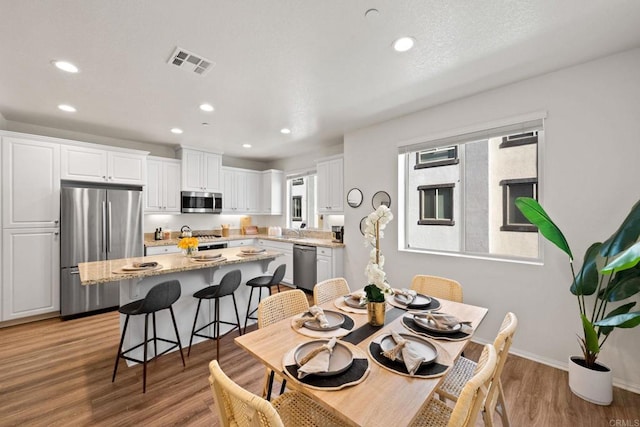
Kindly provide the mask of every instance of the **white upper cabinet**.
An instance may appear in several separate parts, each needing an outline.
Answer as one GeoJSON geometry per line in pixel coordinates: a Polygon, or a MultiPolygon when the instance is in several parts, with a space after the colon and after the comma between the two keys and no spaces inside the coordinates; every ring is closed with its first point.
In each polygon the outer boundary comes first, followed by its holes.
{"type": "Polygon", "coordinates": [[[219,154],[189,149],[180,147],[176,152],[182,163],[182,183],[181,187],[183,191],[221,192],[222,188],[221,176],[222,160],[219,154]]]}
{"type": "Polygon", "coordinates": [[[321,213],[342,213],[344,209],[343,206],[344,193],[343,184],[343,158],[339,157],[317,162],[317,210],[321,213]]]}
{"type": "Polygon", "coordinates": [[[125,152],[105,150],[80,146],[62,145],[61,150],[61,178],[67,180],[73,180],[89,182],[96,182],[122,184],[144,185],[146,181],[146,155],[125,152]]]}
{"type": "Polygon", "coordinates": [[[10,137],[2,137],[2,191],[3,227],[8,228],[33,227],[59,227],[60,197],[60,144],[30,140],[10,137]]]}
{"type": "Polygon", "coordinates": [[[147,161],[147,185],[145,188],[145,213],[180,213],[181,164],[179,160],[154,157],[149,157],[147,161]]]}
{"type": "Polygon", "coordinates": [[[249,170],[226,167],[222,167],[223,185],[223,213],[260,213],[260,193],[262,189],[262,176],[260,172],[249,170]]]}
{"type": "Polygon", "coordinates": [[[283,173],[282,171],[276,170],[268,170],[262,172],[262,177],[261,212],[271,215],[281,215],[283,211],[282,206],[283,173]]]}

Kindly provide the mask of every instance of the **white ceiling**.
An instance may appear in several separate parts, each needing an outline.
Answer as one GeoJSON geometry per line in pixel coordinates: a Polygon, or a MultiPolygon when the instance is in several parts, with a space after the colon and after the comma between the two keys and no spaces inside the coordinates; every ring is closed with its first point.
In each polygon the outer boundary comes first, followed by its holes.
{"type": "Polygon", "coordinates": [[[640,45],[640,0],[474,0],[237,0],[0,0],[0,113],[8,120],[123,139],[171,145],[181,144],[221,151],[228,155],[264,161],[292,156],[322,146],[340,143],[345,132],[480,91],[640,45]],[[166,64],[177,45],[214,61],[216,67],[203,77],[166,64]],[[403,54],[391,50],[393,40],[406,34],[417,39],[416,48],[403,54]],[[65,59],[76,64],[81,71],[74,75],[61,72],[49,63],[55,59],[65,59]],[[79,111],[70,115],[57,109],[59,103],[73,104],[79,111]],[[202,113],[197,106],[208,101],[216,107],[213,113],[202,113]],[[375,19],[365,18],[365,12],[373,7],[379,11],[375,19]],[[169,133],[172,126],[184,129],[182,136],[169,133]],[[291,135],[280,134],[281,127],[291,127],[291,135]],[[251,149],[241,148],[242,143],[253,144],[251,149]]]}

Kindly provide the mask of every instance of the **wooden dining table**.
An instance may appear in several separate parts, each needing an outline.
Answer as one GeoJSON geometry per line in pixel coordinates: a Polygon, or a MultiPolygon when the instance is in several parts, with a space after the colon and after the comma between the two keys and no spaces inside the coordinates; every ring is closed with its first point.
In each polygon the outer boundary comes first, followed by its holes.
{"type": "MultiPolygon", "coordinates": [[[[358,340],[350,340],[368,355],[370,371],[364,380],[356,385],[337,390],[328,391],[311,388],[291,379],[284,373],[283,360],[284,356],[297,346],[313,339],[294,330],[290,318],[235,338],[236,343],[266,366],[287,379],[287,387],[300,391],[308,395],[350,425],[357,426],[404,426],[409,425],[425,402],[433,393],[445,375],[434,378],[417,378],[399,374],[381,366],[372,359],[368,352],[369,345],[373,339],[393,330],[402,333],[411,333],[400,321],[406,311],[394,307],[386,312],[385,326],[374,328],[367,325],[367,315],[347,312],[340,312],[354,320],[354,327],[351,332],[359,335],[358,340]],[[362,332],[372,332],[372,334],[362,338],[362,332]]],[[[440,299],[441,305],[438,311],[448,313],[464,321],[470,321],[472,328],[476,329],[487,313],[486,308],[440,299]]],[[[428,339],[451,362],[460,355],[470,339],[451,341],[428,339]]],[[[332,301],[322,305],[324,310],[339,311],[332,301]]],[[[341,339],[349,342],[349,335],[341,339]]]]}

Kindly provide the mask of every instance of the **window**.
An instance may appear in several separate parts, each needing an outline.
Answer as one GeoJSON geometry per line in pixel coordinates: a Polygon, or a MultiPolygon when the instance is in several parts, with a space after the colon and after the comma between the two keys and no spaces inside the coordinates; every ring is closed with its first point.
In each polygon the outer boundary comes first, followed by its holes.
{"type": "Polygon", "coordinates": [[[537,183],[537,178],[531,178],[527,179],[522,179],[502,180],[500,183],[503,189],[503,224],[499,230],[504,231],[537,232],[537,227],[533,225],[529,222],[515,205],[516,198],[521,197],[528,197],[537,199],[536,189],[537,183]]]}
{"type": "Polygon", "coordinates": [[[416,153],[416,164],[413,168],[417,169],[442,166],[459,163],[457,146],[451,146],[449,147],[439,148],[421,151],[416,153]]]}
{"type": "Polygon", "coordinates": [[[292,198],[291,209],[291,217],[292,221],[302,221],[302,196],[293,196],[292,198]]]}
{"type": "Polygon", "coordinates": [[[399,194],[398,230],[399,248],[403,250],[525,261],[540,259],[540,241],[536,228],[523,218],[514,203],[515,197],[526,196],[538,199],[540,195],[539,155],[544,139],[543,123],[544,113],[533,114],[473,128],[417,143],[400,144],[398,152],[399,194]]]}
{"type": "Polygon", "coordinates": [[[417,187],[420,194],[420,215],[418,225],[454,225],[453,214],[453,191],[455,184],[444,184],[442,185],[426,185],[417,187]]]}

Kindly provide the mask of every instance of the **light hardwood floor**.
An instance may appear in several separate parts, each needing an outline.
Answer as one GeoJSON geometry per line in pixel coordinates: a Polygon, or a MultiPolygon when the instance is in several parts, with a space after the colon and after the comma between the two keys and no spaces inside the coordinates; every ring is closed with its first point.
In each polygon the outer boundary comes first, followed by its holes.
{"type": "MultiPolygon", "coordinates": [[[[110,381],[119,338],[117,311],[68,321],[52,319],[0,329],[0,426],[43,426],[117,426],[218,425],[208,382],[208,363],[215,355],[215,342],[209,341],[194,346],[184,369],[176,352],[162,356],[148,365],[147,394],[142,394],[142,366],[128,368],[121,360],[115,384],[110,381]]],[[[567,383],[567,373],[514,356],[510,356],[503,371],[503,383],[513,426],[635,426],[640,417],[640,395],[618,389],[614,390],[614,403],[606,408],[584,402],[570,393],[567,383]]],[[[261,391],[264,370],[256,361],[233,343],[234,333],[222,339],[220,364],[227,374],[243,387],[257,394],[261,391]]],[[[481,346],[472,343],[465,352],[467,357],[477,358],[481,346]]]]}

